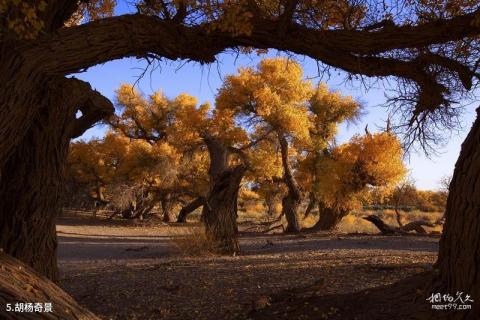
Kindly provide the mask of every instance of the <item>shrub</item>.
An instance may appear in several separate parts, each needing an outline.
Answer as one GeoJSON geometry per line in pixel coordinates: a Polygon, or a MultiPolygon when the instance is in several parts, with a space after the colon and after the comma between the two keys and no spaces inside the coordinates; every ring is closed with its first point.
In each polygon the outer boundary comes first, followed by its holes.
{"type": "Polygon", "coordinates": [[[205,230],[203,226],[194,226],[196,227],[191,227],[176,229],[172,232],[172,236],[171,241],[175,247],[179,250],[182,255],[189,256],[198,256],[213,255],[216,250],[216,243],[206,235],[205,230]]]}

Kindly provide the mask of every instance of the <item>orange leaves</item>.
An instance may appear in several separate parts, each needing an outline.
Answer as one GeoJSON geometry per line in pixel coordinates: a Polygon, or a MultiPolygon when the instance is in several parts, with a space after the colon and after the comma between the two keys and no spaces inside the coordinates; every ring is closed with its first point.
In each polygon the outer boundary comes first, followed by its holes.
{"type": "Polygon", "coordinates": [[[310,99],[309,104],[310,111],[312,112],[311,119],[313,123],[314,139],[313,143],[316,148],[319,149],[326,147],[326,143],[332,140],[337,133],[338,124],[344,121],[352,120],[358,117],[360,107],[359,103],[349,96],[343,96],[338,92],[329,91],[328,87],[323,83],[319,83],[313,95],[310,99]]]}
{"type": "Polygon", "coordinates": [[[406,170],[402,160],[403,152],[400,143],[396,137],[388,132],[379,133],[353,137],[351,141],[332,149],[331,154],[321,157],[317,162],[317,173],[319,178],[316,184],[316,192],[326,205],[350,209],[358,205],[370,187],[382,188],[387,189],[391,188],[405,176],[406,170]]]}
{"type": "Polygon", "coordinates": [[[108,17],[113,15],[114,11],[117,1],[115,0],[95,0],[89,1],[81,4],[80,9],[92,20],[96,20],[102,18],[108,17]]]}
{"type": "Polygon", "coordinates": [[[282,58],[276,59],[265,59],[260,62],[256,69],[250,68],[240,68],[237,75],[228,76],[217,96],[216,103],[218,110],[230,110],[238,117],[257,117],[267,126],[284,131],[300,140],[309,140],[308,132],[310,124],[307,112],[306,103],[312,91],[311,82],[303,80],[303,71],[298,63],[282,58]]]}
{"type": "Polygon", "coordinates": [[[250,179],[258,181],[269,180],[275,177],[280,179],[283,174],[282,161],[278,150],[277,149],[276,145],[268,141],[262,141],[253,148],[248,152],[249,160],[251,165],[251,169],[248,173],[250,179]]]}
{"type": "MultiPolygon", "coordinates": [[[[216,98],[217,112],[231,112],[231,118],[235,118],[249,126],[250,140],[255,141],[269,132],[281,132],[289,137],[289,160],[294,168],[300,185],[306,190],[310,190],[317,182],[315,177],[321,177],[325,183],[323,192],[335,202],[339,193],[351,192],[344,189],[346,180],[354,178],[347,176],[353,172],[353,164],[334,157],[323,159],[321,173],[316,174],[316,158],[333,140],[337,132],[337,125],[343,121],[355,119],[359,112],[359,103],[350,97],[329,90],[325,84],[320,83],[315,89],[309,81],[304,80],[301,66],[296,62],[282,58],[262,60],[256,68],[240,68],[237,75],[228,76],[216,98]]],[[[253,169],[249,178],[264,182],[274,177],[281,178],[283,174],[276,138],[272,136],[259,143],[249,152],[250,161],[253,169]]],[[[385,180],[391,179],[383,172],[376,174],[385,180]]],[[[368,167],[369,173],[373,169],[368,167]]]]}
{"type": "Polygon", "coordinates": [[[90,21],[113,16],[114,12],[117,2],[116,0],[92,0],[88,1],[83,1],[79,3],[78,9],[70,18],[65,24],[68,27],[78,25],[84,22],[90,21]]]}
{"type": "Polygon", "coordinates": [[[383,186],[389,184],[394,184],[400,181],[406,173],[406,169],[402,160],[403,150],[399,141],[396,137],[389,133],[385,133],[370,134],[360,137],[354,137],[350,145],[357,150],[358,154],[357,161],[361,163],[368,174],[370,179],[368,183],[374,186],[383,186]]]}
{"type": "MultiPolygon", "coordinates": [[[[145,180],[158,188],[185,188],[194,193],[202,194],[206,188],[206,178],[208,169],[208,158],[201,148],[203,135],[211,132],[215,126],[209,104],[203,104],[199,106],[196,98],[187,94],[181,94],[173,99],[167,98],[160,90],[146,97],[129,85],[122,85],[117,91],[117,104],[123,108],[123,112],[112,125],[116,128],[116,134],[132,138],[131,142],[132,154],[138,155],[131,158],[130,175],[134,174],[137,180],[145,180]]],[[[230,122],[222,121],[224,125],[230,122]]]]}
{"type": "Polygon", "coordinates": [[[103,186],[127,185],[140,185],[144,184],[158,188],[171,188],[177,179],[180,156],[176,149],[165,142],[151,144],[143,140],[130,139],[117,132],[110,132],[101,140],[94,140],[87,142],[80,141],[71,144],[68,160],[70,174],[76,180],[94,186],[99,185],[103,186]]]}
{"type": "Polygon", "coordinates": [[[109,183],[114,179],[119,167],[124,161],[127,156],[129,148],[127,144],[128,140],[123,137],[108,134],[103,140],[94,140],[87,142],[82,141],[74,142],[70,145],[70,150],[68,158],[69,171],[72,176],[79,181],[86,183],[109,183]]]}

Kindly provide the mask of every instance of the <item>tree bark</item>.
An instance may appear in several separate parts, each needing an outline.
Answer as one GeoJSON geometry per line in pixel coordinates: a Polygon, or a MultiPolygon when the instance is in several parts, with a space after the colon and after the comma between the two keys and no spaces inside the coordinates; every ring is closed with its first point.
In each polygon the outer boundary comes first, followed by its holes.
{"type": "Polygon", "coordinates": [[[287,224],[285,231],[287,233],[300,233],[300,227],[297,214],[298,208],[300,204],[300,199],[299,199],[289,192],[282,200],[282,211],[286,218],[287,224]]]}
{"type": "Polygon", "coordinates": [[[240,185],[246,170],[246,166],[242,164],[236,166],[231,169],[228,165],[228,149],[220,139],[212,137],[207,137],[203,139],[207,145],[210,157],[210,165],[209,169],[210,181],[210,188],[203,207],[202,214],[207,237],[216,243],[219,252],[226,253],[234,253],[239,251],[237,219],[237,207],[238,193],[240,185]]]}
{"type": "Polygon", "coordinates": [[[307,218],[311,213],[314,208],[317,201],[316,202],[315,196],[313,192],[310,192],[309,198],[309,202],[304,215],[304,218],[307,218]]]}
{"type": "Polygon", "coordinates": [[[285,230],[286,233],[300,233],[300,227],[297,214],[298,208],[301,202],[301,194],[297,183],[293,175],[290,165],[288,157],[288,142],[285,136],[282,132],[277,132],[278,137],[280,145],[283,169],[284,173],[284,181],[288,189],[287,195],[282,199],[282,211],[286,217],[287,223],[285,230]]]}
{"type": "Polygon", "coordinates": [[[50,319],[81,320],[92,320],[99,319],[89,311],[76,303],[73,298],[66,293],[59,287],[23,263],[4,253],[0,252],[0,286],[0,318],[5,320],[50,319]],[[15,312],[6,312],[7,304],[11,304],[12,309],[17,302],[26,303],[42,303],[49,302],[52,306],[52,313],[15,312]]]}
{"type": "Polygon", "coordinates": [[[406,232],[401,231],[400,228],[395,227],[387,224],[379,217],[375,215],[370,215],[366,217],[363,217],[363,219],[368,221],[375,225],[379,230],[382,234],[386,235],[401,234],[405,234],[406,232]]]}
{"type": "MultiPolygon", "coordinates": [[[[51,79],[44,93],[48,98],[43,106],[35,116],[33,123],[10,154],[1,171],[0,192],[2,199],[0,203],[0,246],[7,253],[26,263],[42,274],[55,281],[58,275],[56,263],[56,253],[57,243],[55,229],[55,219],[59,212],[59,196],[62,189],[65,162],[71,137],[91,126],[90,122],[75,118],[76,111],[83,108],[85,118],[89,116],[92,102],[94,93],[88,84],[75,79],[51,79]]],[[[114,110],[109,101],[103,111],[107,113],[114,110]]],[[[101,117],[105,114],[100,112],[101,117]]]]}
{"type": "Polygon", "coordinates": [[[177,218],[177,222],[180,223],[185,223],[188,215],[198,208],[204,205],[205,201],[206,200],[202,197],[197,197],[197,198],[181,209],[179,214],[177,218]]]}
{"type": "Polygon", "coordinates": [[[315,225],[307,230],[314,231],[329,231],[334,230],[340,221],[348,214],[348,210],[343,210],[332,208],[326,206],[320,202],[318,205],[319,211],[319,219],[315,225]]]}
{"type": "Polygon", "coordinates": [[[162,208],[163,219],[162,217],[163,222],[170,222],[172,219],[171,215],[172,203],[171,195],[169,194],[167,194],[162,197],[160,201],[162,208]]]}
{"type": "Polygon", "coordinates": [[[237,219],[237,207],[238,191],[246,169],[242,164],[233,168],[224,170],[220,175],[214,179],[212,188],[207,197],[202,212],[206,229],[207,236],[217,243],[218,251],[224,253],[234,253],[239,251],[237,219]]]}
{"type": "Polygon", "coordinates": [[[265,204],[267,207],[267,215],[270,219],[271,218],[275,216],[275,197],[273,196],[267,196],[266,195],[265,204]]]}
{"type": "Polygon", "coordinates": [[[480,319],[480,310],[479,306],[480,296],[480,180],[480,108],[477,108],[477,117],[470,132],[462,145],[460,155],[456,163],[447,201],[446,218],[442,236],[440,241],[439,256],[437,263],[440,273],[440,291],[453,294],[459,291],[469,294],[475,302],[473,312],[457,313],[455,319],[480,319]]]}

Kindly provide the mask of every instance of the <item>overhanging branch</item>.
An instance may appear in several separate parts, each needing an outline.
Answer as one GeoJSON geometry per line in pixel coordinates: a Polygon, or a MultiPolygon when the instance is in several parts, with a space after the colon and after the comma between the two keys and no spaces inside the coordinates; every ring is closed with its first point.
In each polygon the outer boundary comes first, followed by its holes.
{"type": "Polygon", "coordinates": [[[152,56],[159,58],[194,60],[203,63],[215,62],[215,56],[229,48],[243,46],[259,48],[272,48],[309,56],[328,65],[345,70],[350,73],[376,77],[385,77],[392,76],[410,80],[420,86],[417,113],[427,110],[432,110],[445,103],[448,90],[428,69],[433,65],[439,65],[450,73],[458,76],[467,90],[471,87],[471,80],[475,75],[475,70],[470,71],[470,67],[452,59],[436,55],[418,56],[407,59],[381,57],[381,53],[409,48],[423,48],[431,44],[455,41],[480,34],[480,26],[474,23],[476,17],[479,13],[475,12],[452,18],[411,26],[393,26],[376,30],[321,30],[290,23],[279,38],[278,31],[285,27],[284,21],[268,20],[256,14],[252,20],[253,26],[251,34],[236,35],[210,27],[209,23],[193,26],[186,26],[170,20],[163,20],[155,16],[137,15],[126,15],[94,21],[84,25],[64,29],[37,40],[35,44],[23,51],[26,60],[37,61],[47,74],[60,75],[74,73],[100,63],[129,56],[141,57],[152,56]]]}

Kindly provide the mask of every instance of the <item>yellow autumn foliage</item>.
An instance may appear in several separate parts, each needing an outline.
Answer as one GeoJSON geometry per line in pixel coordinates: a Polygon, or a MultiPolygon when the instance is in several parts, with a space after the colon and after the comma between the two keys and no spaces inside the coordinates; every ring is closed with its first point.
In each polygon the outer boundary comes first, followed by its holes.
{"type": "Polygon", "coordinates": [[[399,141],[395,136],[386,132],[361,136],[354,136],[349,142],[334,148],[331,153],[320,158],[316,161],[317,179],[314,190],[318,199],[323,202],[326,206],[350,210],[360,205],[363,197],[368,195],[369,187],[383,188],[387,189],[394,186],[406,175],[406,169],[402,160],[403,150],[399,141]]]}
{"type": "Polygon", "coordinates": [[[216,108],[222,111],[229,110],[239,117],[256,117],[262,120],[265,125],[288,133],[299,141],[310,141],[309,130],[311,126],[308,115],[307,102],[312,93],[312,83],[303,79],[303,72],[301,66],[296,62],[282,58],[263,59],[256,68],[239,68],[238,74],[227,77],[216,98],[216,108]]]}

